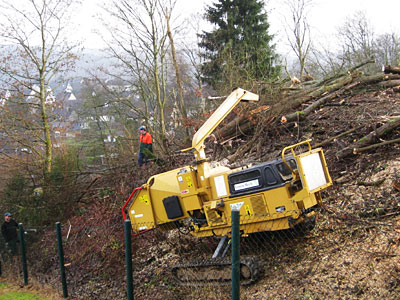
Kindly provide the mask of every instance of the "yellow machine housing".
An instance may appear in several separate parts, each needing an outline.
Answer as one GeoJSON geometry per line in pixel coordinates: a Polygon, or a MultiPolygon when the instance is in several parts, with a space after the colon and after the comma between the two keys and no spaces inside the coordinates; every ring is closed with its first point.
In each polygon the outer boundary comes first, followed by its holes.
{"type": "Polygon", "coordinates": [[[211,168],[206,160],[204,149],[204,140],[241,100],[258,101],[257,95],[238,88],[230,95],[194,135],[192,147],[181,151],[193,150],[195,158],[195,166],[187,166],[153,176],[139,189],[134,194],[128,204],[128,213],[134,233],[161,226],[163,229],[176,228],[168,226],[172,223],[188,226],[192,235],[199,237],[231,235],[231,210],[240,208],[240,228],[244,235],[256,232],[281,230],[290,228],[314,215],[314,209],[322,204],[321,191],[332,184],[322,148],[312,149],[309,140],[282,149],[282,158],[250,167],[244,167],[234,170],[220,166],[211,168]]]}

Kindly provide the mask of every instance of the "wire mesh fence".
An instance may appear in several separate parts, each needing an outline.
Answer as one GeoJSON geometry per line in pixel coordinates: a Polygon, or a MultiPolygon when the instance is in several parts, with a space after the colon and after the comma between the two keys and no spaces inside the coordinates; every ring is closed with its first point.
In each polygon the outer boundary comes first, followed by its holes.
{"type": "MultiPolygon", "coordinates": [[[[400,220],[396,214],[386,219],[336,213],[324,208],[308,218],[297,223],[288,217],[294,212],[288,212],[273,216],[248,214],[240,216],[240,284],[240,299],[396,299],[400,291],[400,244],[399,240],[400,220]]],[[[221,224],[219,231],[216,225],[211,231],[201,231],[207,224],[193,228],[191,223],[167,223],[140,235],[132,234],[134,299],[231,299],[231,254],[230,239],[231,227],[221,224]],[[224,235],[229,236],[222,242],[224,235]]],[[[70,299],[127,299],[123,222],[97,226],[63,224],[61,229],[64,248],[66,280],[70,299]]],[[[55,227],[47,227],[26,235],[27,260],[30,282],[51,286],[62,293],[55,227]]],[[[20,262],[14,262],[3,252],[1,256],[3,274],[14,277],[17,282],[24,282],[20,262]]],[[[141,227],[151,229],[155,225],[140,223],[141,227]]],[[[226,225],[232,224],[230,218],[225,218],[226,225]]]]}
{"type": "MultiPolygon", "coordinates": [[[[274,217],[272,222],[268,222],[266,216],[241,215],[241,241],[240,245],[241,265],[240,273],[241,287],[241,299],[370,299],[394,299],[400,288],[399,273],[399,240],[396,230],[400,230],[397,219],[379,221],[361,218],[357,215],[347,216],[323,210],[312,217],[296,224],[290,224],[291,220],[281,213],[281,218],[274,217]]],[[[218,235],[199,238],[191,235],[186,228],[173,224],[135,238],[139,253],[134,260],[140,272],[133,276],[139,281],[135,284],[138,297],[144,296],[148,290],[159,291],[161,300],[168,296],[172,299],[230,299],[231,283],[231,250],[226,251],[225,256],[212,259],[221,239],[218,235]],[[150,243],[146,235],[152,236],[155,240],[150,243]],[[169,288],[170,294],[165,293],[169,288]]],[[[141,224],[151,228],[151,224],[141,224]]],[[[231,220],[225,220],[229,225],[231,220]]],[[[156,299],[156,295],[151,296],[156,299]]]]}

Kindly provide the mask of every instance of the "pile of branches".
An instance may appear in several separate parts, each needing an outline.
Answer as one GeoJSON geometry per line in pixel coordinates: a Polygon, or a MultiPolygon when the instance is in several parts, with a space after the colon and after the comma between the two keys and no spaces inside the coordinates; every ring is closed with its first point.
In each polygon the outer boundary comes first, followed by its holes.
{"type": "MultiPolygon", "coordinates": [[[[247,113],[238,115],[214,134],[221,145],[244,134],[254,131],[255,125],[260,124],[270,130],[278,127],[283,124],[290,125],[292,122],[296,127],[296,123],[306,119],[311,113],[316,111],[336,98],[345,97],[350,94],[353,96],[369,92],[382,90],[390,88],[395,92],[400,92],[400,67],[385,66],[382,71],[376,74],[370,75],[363,74],[360,70],[363,66],[376,62],[373,60],[368,60],[342,73],[319,81],[315,80],[304,82],[294,80],[278,83],[276,88],[280,89],[280,101],[270,102],[261,95],[261,109],[254,109],[247,113]]],[[[338,159],[367,150],[387,144],[400,142],[399,138],[393,140],[376,143],[381,136],[400,126],[400,116],[395,116],[382,125],[374,126],[375,130],[340,150],[337,154],[338,159]]],[[[346,131],[339,134],[341,135],[331,137],[317,146],[320,146],[329,143],[338,138],[360,129],[359,125],[346,131]]]]}

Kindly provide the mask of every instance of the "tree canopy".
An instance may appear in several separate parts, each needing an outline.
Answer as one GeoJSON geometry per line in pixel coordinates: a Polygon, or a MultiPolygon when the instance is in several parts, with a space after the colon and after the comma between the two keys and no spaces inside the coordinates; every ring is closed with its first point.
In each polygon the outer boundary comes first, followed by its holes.
{"type": "Polygon", "coordinates": [[[275,64],[277,57],[274,51],[274,46],[272,43],[273,36],[268,33],[269,25],[262,1],[256,0],[220,0],[211,6],[206,7],[205,19],[214,25],[214,29],[208,32],[204,31],[200,35],[201,40],[199,45],[204,51],[202,54],[205,60],[202,66],[202,71],[206,81],[214,87],[218,87],[219,83],[230,82],[231,88],[235,86],[235,78],[243,82],[243,80],[267,80],[276,77],[281,69],[275,64]]]}

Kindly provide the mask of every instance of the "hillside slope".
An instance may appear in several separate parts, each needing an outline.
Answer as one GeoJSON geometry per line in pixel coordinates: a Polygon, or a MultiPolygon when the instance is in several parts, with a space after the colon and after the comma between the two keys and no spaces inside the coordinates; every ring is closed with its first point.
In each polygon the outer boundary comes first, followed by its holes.
{"type": "MultiPolygon", "coordinates": [[[[302,235],[287,233],[259,235],[243,240],[241,250],[242,255],[258,255],[263,260],[265,273],[262,279],[254,285],[242,288],[242,299],[395,299],[400,291],[399,269],[400,246],[400,143],[391,143],[358,153],[338,158],[338,154],[348,146],[387,123],[400,117],[400,94],[394,88],[382,89],[378,91],[358,94],[347,92],[330,101],[303,120],[283,123],[273,127],[266,125],[256,138],[263,141],[241,155],[241,161],[264,161],[274,158],[286,146],[311,137],[313,145],[317,145],[333,137],[338,137],[322,145],[335,186],[324,192],[324,207],[319,211],[317,225],[313,230],[302,235]],[[338,136],[351,130],[356,129],[350,133],[338,136]]],[[[132,189],[141,184],[152,174],[158,173],[161,169],[140,170],[128,165],[122,170],[98,180],[95,192],[91,194],[91,203],[81,209],[81,215],[76,216],[63,226],[67,272],[71,299],[121,299],[125,297],[125,275],[123,230],[120,208],[132,189]]],[[[133,238],[134,256],[134,283],[136,299],[230,299],[229,287],[181,287],[172,278],[170,266],[184,258],[207,257],[211,255],[217,243],[216,239],[197,239],[175,230],[170,232],[155,231],[133,238]]],[[[44,230],[40,240],[30,245],[29,260],[31,272],[39,281],[59,288],[57,257],[54,246],[54,231],[50,228],[44,230]]],[[[400,138],[400,128],[396,127],[377,138],[376,143],[400,138]]]]}
{"type": "MultiPolygon", "coordinates": [[[[258,255],[264,263],[265,276],[257,283],[248,287],[242,287],[242,299],[396,299],[400,291],[399,271],[400,241],[400,143],[392,143],[338,159],[338,155],[343,149],[392,120],[400,117],[400,95],[389,88],[381,91],[338,97],[316,111],[304,121],[284,124],[265,135],[269,138],[268,151],[261,149],[248,155],[242,154],[242,160],[251,160],[251,156],[261,152],[269,160],[271,153],[278,153],[283,147],[308,138],[312,138],[314,146],[353,128],[357,130],[331,141],[323,146],[334,185],[324,192],[324,205],[319,214],[316,228],[302,236],[292,232],[282,232],[270,235],[256,235],[242,240],[241,255],[258,255]]],[[[171,233],[159,236],[156,242],[143,239],[136,261],[140,266],[137,295],[142,295],[144,300],[147,294],[156,299],[230,299],[230,288],[216,287],[196,287],[188,289],[176,287],[170,277],[168,266],[185,258],[189,260],[210,255],[217,243],[210,240],[201,242],[181,234],[171,233]]],[[[377,143],[398,139],[400,132],[397,128],[376,139],[377,143]]]]}

